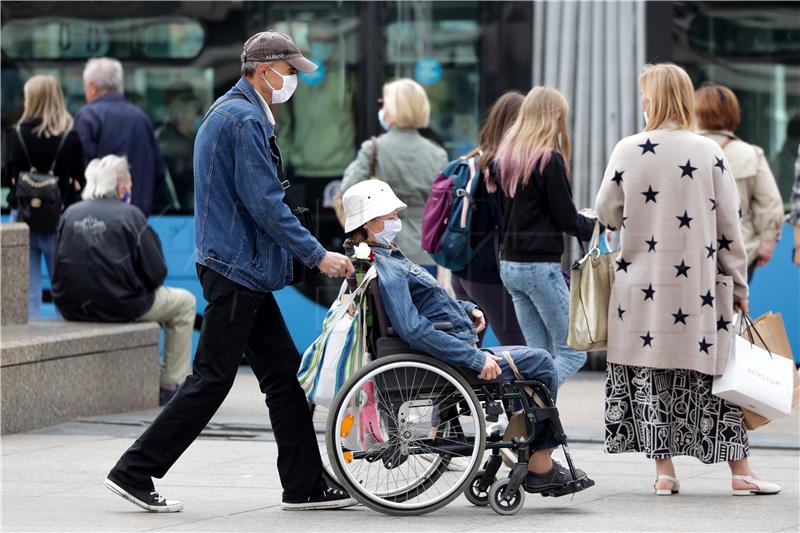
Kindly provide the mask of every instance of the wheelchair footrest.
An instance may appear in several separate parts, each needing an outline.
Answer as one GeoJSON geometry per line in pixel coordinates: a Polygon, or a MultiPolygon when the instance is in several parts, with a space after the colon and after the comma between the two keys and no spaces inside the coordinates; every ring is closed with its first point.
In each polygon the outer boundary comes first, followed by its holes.
{"type": "Polygon", "coordinates": [[[556,489],[544,491],[540,493],[542,496],[557,497],[563,496],[569,494],[573,494],[594,486],[595,485],[595,481],[585,476],[584,478],[572,481],[556,489]]]}

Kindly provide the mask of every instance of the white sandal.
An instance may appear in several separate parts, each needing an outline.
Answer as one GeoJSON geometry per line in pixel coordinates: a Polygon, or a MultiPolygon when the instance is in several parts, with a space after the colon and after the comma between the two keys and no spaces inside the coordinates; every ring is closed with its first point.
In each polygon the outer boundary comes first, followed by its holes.
{"type": "Polygon", "coordinates": [[[734,489],[732,493],[735,496],[766,495],[777,494],[781,489],[780,485],[763,480],[757,479],[747,475],[734,475],[732,479],[735,480],[743,481],[756,487],[755,489],[734,489]]]}
{"type": "Polygon", "coordinates": [[[667,496],[679,493],[680,487],[680,483],[675,477],[667,475],[658,475],[654,483],[655,494],[659,496],[667,496]],[[659,481],[669,481],[673,483],[672,488],[666,489],[660,489],[656,486],[659,481]]]}

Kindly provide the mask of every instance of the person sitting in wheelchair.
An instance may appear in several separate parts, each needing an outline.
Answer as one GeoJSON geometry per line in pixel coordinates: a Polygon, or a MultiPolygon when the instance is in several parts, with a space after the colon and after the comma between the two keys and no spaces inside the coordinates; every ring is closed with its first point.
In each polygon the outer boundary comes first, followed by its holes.
{"type": "MultiPolygon", "coordinates": [[[[374,255],[379,291],[383,306],[395,333],[413,349],[426,353],[450,365],[471,369],[480,380],[493,381],[500,378],[511,382],[515,377],[514,370],[506,359],[495,354],[507,353],[524,379],[541,381],[548,388],[554,403],[557,395],[557,374],[550,354],[546,351],[525,346],[495,347],[488,351],[477,348],[478,335],[486,326],[483,314],[474,303],[452,299],[426,269],[408,260],[393,242],[403,226],[397,214],[407,207],[395,194],[388,184],[375,178],[356,184],[344,193],[342,200],[346,217],[345,230],[347,238],[344,244],[346,253],[352,255],[357,244],[367,243],[374,255]],[[448,331],[436,330],[434,323],[449,322],[453,327],[448,331]]],[[[570,470],[551,458],[552,451],[560,445],[546,421],[537,422],[537,439],[532,442],[525,487],[528,492],[551,491],[574,481],[570,470]]],[[[586,478],[585,472],[575,468],[577,479],[586,478]]]]}

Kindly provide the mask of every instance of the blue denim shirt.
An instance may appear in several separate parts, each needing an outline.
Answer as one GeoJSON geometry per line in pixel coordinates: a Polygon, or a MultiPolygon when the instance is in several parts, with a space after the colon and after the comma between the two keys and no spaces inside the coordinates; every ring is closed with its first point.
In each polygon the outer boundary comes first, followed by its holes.
{"type": "Polygon", "coordinates": [[[375,261],[381,298],[390,322],[397,334],[414,349],[427,353],[451,365],[467,367],[477,372],[482,371],[486,355],[474,345],[478,340],[473,323],[469,315],[476,306],[472,303],[452,299],[439,285],[436,279],[422,267],[410,261],[397,249],[392,250],[374,246],[375,261]],[[450,322],[454,327],[448,332],[433,329],[434,322],[450,322]]]}
{"type": "Polygon", "coordinates": [[[229,91],[214,103],[197,134],[194,149],[195,221],[196,261],[250,289],[264,292],[282,289],[292,278],[292,255],[310,267],[317,266],[327,252],[301,224],[284,202],[284,190],[278,173],[279,155],[270,149],[270,139],[275,134],[253,87],[242,77],[229,91]]]}
{"type": "Polygon", "coordinates": [[[146,216],[150,214],[155,193],[164,180],[165,172],[164,158],[154,135],[152,124],[143,110],[131,103],[121,93],[112,92],[103,95],[81,108],[75,117],[74,129],[78,132],[83,148],[85,162],[111,154],[125,156],[129,162],[133,185],[131,203],[141,209],[146,216]]]}

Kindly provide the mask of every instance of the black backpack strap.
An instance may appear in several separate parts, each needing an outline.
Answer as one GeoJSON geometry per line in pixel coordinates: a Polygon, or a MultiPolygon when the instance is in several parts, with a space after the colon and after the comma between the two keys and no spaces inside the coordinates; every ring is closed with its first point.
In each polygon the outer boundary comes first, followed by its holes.
{"type": "Polygon", "coordinates": [[[31,159],[28,152],[27,147],[21,132],[21,128],[20,124],[16,124],[14,128],[18,139],[21,146],[28,162],[28,165],[30,169],[34,168],[32,164],[31,159]]]}
{"type": "Polygon", "coordinates": [[[51,165],[49,171],[51,175],[55,172],[54,171],[58,158],[67,138],[69,131],[65,131],[62,136],[59,143],[51,165]]]}

